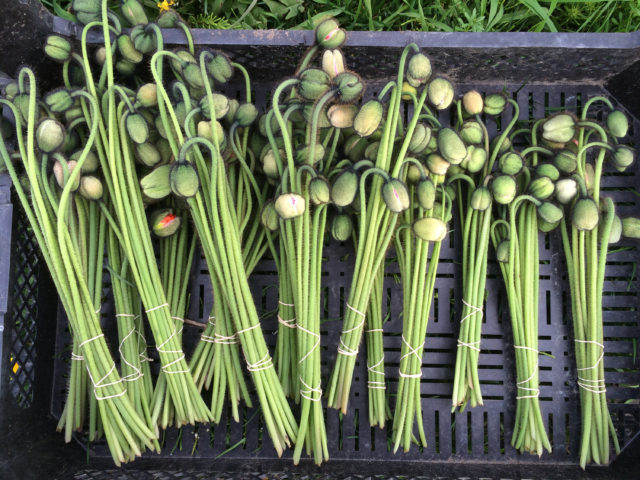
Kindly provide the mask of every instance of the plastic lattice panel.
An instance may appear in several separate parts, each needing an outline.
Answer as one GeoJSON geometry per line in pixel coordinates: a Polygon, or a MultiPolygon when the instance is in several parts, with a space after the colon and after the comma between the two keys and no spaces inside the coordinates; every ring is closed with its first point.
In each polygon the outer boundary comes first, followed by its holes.
{"type": "MultiPolygon", "coordinates": [[[[351,461],[454,461],[506,462],[533,457],[518,454],[510,445],[515,413],[515,370],[510,321],[500,271],[490,255],[479,370],[485,405],[459,413],[451,413],[451,395],[460,312],[460,252],[455,228],[443,246],[423,359],[421,386],[423,417],[428,443],[425,449],[413,448],[409,453],[394,455],[388,449],[390,430],[369,427],[365,349],[361,348],[354,375],[349,413],[343,416],[334,410],[326,411],[330,458],[351,461]]],[[[560,238],[556,232],[540,236],[540,260],[539,349],[546,354],[540,356],[540,400],[543,417],[554,451],[535,460],[541,464],[577,464],[580,433],[580,408],[575,366],[569,292],[560,238]]],[[[625,445],[640,428],[639,367],[635,352],[636,342],[640,337],[639,284],[636,271],[640,257],[636,244],[623,240],[608,255],[603,300],[604,330],[606,351],[604,359],[609,405],[621,445],[625,445]]],[[[232,422],[226,412],[218,426],[201,425],[165,431],[161,458],[223,458],[240,462],[276,458],[258,410],[241,407],[239,423],[232,422]]],[[[350,245],[329,242],[324,249],[322,304],[322,372],[324,386],[334,364],[343,313],[353,270],[354,252],[350,245]]],[[[530,121],[561,109],[575,109],[593,95],[607,93],[594,86],[507,85],[520,107],[520,121],[530,121]]],[[[390,404],[394,407],[401,342],[402,288],[397,280],[398,270],[391,251],[387,262],[383,301],[383,315],[389,315],[384,327],[385,364],[390,404]]],[[[272,349],[275,344],[277,293],[277,275],[274,262],[266,259],[259,264],[250,281],[267,341],[272,349]]],[[[603,179],[603,194],[613,197],[621,217],[637,215],[640,199],[631,186],[639,184],[637,167],[625,173],[607,173],[603,179]]],[[[212,304],[209,276],[202,258],[192,280],[189,319],[206,323],[212,304]]],[[[200,330],[189,325],[183,334],[187,344],[197,339],[200,330]]],[[[96,457],[108,458],[105,444],[93,444],[90,453],[96,457]]],[[[472,85],[482,93],[500,90],[502,86],[472,85]]],[[[64,378],[56,374],[54,392],[64,392],[64,378]]],[[[256,103],[266,103],[266,91],[256,91],[256,103]]],[[[635,121],[632,134],[638,144],[639,124],[635,121]]],[[[489,127],[496,130],[496,122],[487,119],[489,127]]],[[[465,91],[470,85],[459,85],[459,91],[465,91]]],[[[451,119],[440,117],[444,125],[451,119]]]]}
{"type": "Polygon", "coordinates": [[[18,208],[13,211],[15,216],[14,235],[14,255],[12,259],[13,279],[13,288],[12,292],[13,302],[9,318],[13,322],[11,326],[11,343],[8,351],[9,361],[4,363],[10,369],[8,373],[10,391],[20,406],[24,408],[29,407],[33,400],[34,364],[36,357],[35,345],[36,331],[36,321],[38,314],[38,290],[39,252],[36,240],[32,233],[27,219],[22,209],[18,208]]]}

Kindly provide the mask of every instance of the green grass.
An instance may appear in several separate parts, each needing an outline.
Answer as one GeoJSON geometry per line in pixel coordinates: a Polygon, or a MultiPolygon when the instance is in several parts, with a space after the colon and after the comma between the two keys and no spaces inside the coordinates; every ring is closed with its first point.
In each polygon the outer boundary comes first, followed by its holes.
{"type": "MultiPolygon", "coordinates": [[[[173,6],[193,27],[227,29],[239,28],[252,29],[312,29],[317,22],[327,16],[335,16],[347,30],[395,31],[402,30],[425,31],[471,31],[475,32],[500,31],[626,32],[640,29],[640,2],[636,0],[619,1],[605,0],[458,0],[425,2],[418,0],[318,0],[313,1],[293,0],[180,0],[173,6]]],[[[70,0],[41,0],[49,9],[66,18],[73,17],[69,12],[70,0]]],[[[153,19],[158,9],[155,0],[141,0],[153,19]]],[[[115,8],[119,2],[111,0],[115,8]]]]}

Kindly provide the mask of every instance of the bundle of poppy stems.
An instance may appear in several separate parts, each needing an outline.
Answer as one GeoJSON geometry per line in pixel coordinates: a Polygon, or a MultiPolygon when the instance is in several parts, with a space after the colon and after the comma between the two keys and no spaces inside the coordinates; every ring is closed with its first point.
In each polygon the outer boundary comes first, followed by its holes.
{"type": "Polygon", "coordinates": [[[604,167],[623,172],[634,161],[635,151],[626,144],[628,118],[605,97],[590,98],[579,112],[563,112],[528,123],[519,122],[518,104],[505,92],[483,95],[476,91],[457,93],[449,78],[433,73],[430,59],[411,43],[400,54],[396,76],[372,95],[358,73],[350,70],[340,49],[347,35],[331,17],[318,23],[315,44],[304,53],[295,71],[275,86],[262,112],[253,104],[250,72],[223,52],[195,46],[185,22],[171,9],[151,23],[138,0],[124,0],[116,13],[99,0],[73,0],[74,13],[83,26],[78,40],[50,35],[43,51],[59,63],[60,87],[43,93],[35,73],[23,66],[0,96],[3,112],[0,157],[28,219],[67,316],[72,337],[67,399],[58,427],[69,442],[75,432],[84,432],[90,441],[105,440],[117,465],[133,460],[147,449],[159,451],[161,430],[196,423],[218,423],[227,405],[234,420],[240,422],[239,407],[256,401],[278,456],[291,447],[295,464],[306,454],[319,464],[330,459],[324,414],[329,406],[347,413],[355,364],[363,344],[366,350],[370,426],[390,426],[393,449],[426,446],[421,397],[422,363],[442,243],[454,227],[460,240],[462,300],[452,401],[452,410],[484,404],[478,375],[488,256],[498,259],[507,295],[514,342],[517,408],[512,443],[517,450],[541,455],[551,449],[539,403],[538,323],[539,231],[561,235],[572,300],[573,335],[582,418],[581,464],[607,463],[612,449],[620,450],[607,405],[604,366],[602,294],[608,246],[623,237],[640,238],[640,219],[618,217],[613,201],[600,193],[604,167]],[[323,255],[327,237],[352,245],[356,260],[336,345],[322,345],[321,318],[323,255]],[[400,362],[394,373],[385,366],[383,300],[385,259],[390,256],[398,262],[403,292],[400,362]],[[250,275],[265,255],[273,259],[278,271],[277,343],[271,352],[250,289],[250,275]],[[214,302],[205,324],[188,319],[190,271],[202,254],[208,268],[214,302]],[[118,337],[107,338],[101,302],[104,273],[109,274],[118,337]],[[188,48],[165,49],[163,28],[180,28],[188,48]],[[330,377],[322,378],[321,353],[330,350],[336,359],[330,377]],[[198,345],[185,349],[183,330],[200,328],[198,345]],[[602,124],[589,115],[596,108],[606,112],[602,124]],[[87,42],[89,33],[102,33],[100,45],[87,42]],[[240,85],[240,101],[227,92],[240,85]],[[399,379],[392,393],[387,374],[399,379]],[[496,125],[495,116],[511,118],[496,125]],[[160,364],[154,376],[150,361],[160,364]]]}

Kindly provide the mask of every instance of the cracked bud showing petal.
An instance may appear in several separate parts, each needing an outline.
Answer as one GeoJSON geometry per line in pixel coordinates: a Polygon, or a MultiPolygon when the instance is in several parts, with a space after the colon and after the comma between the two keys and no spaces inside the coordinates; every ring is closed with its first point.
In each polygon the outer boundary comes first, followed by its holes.
{"type": "Polygon", "coordinates": [[[141,4],[136,0],[122,0],[121,5],[121,12],[124,18],[128,21],[131,26],[133,26],[141,24],[145,25],[148,23],[148,19],[141,4]]]}
{"type": "Polygon", "coordinates": [[[409,59],[407,70],[407,80],[411,86],[417,88],[427,83],[432,73],[431,63],[427,56],[421,53],[416,53],[409,59]]]}
{"type": "Polygon", "coordinates": [[[485,186],[479,186],[473,191],[470,202],[470,205],[472,209],[480,211],[485,211],[490,207],[492,202],[492,198],[490,190],[485,186]]]}
{"type": "Polygon", "coordinates": [[[275,210],[282,219],[286,220],[301,216],[305,210],[305,201],[303,197],[294,193],[289,193],[285,194],[282,194],[278,196],[275,202],[275,210]]]}
{"type": "Polygon", "coordinates": [[[331,50],[325,50],[322,60],[322,68],[332,79],[345,71],[344,63],[344,59],[343,55],[341,51],[337,49],[331,50]]]}
{"type": "Polygon", "coordinates": [[[103,195],[103,185],[100,179],[94,176],[87,175],[89,176],[83,176],[80,181],[78,192],[82,197],[88,200],[95,201],[100,200],[103,195]]]}
{"type": "Polygon", "coordinates": [[[513,176],[502,174],[497,174],[490,183],[490,189],[494,199],[498,203],[504,205],[508,204],[515,198],[517,191],[517,184],[513,176]]]}
{"type": "Polygon", "coordinates": [[[415,236],[424,241],[431,242],[439,242],[445,239],[448,232],[447,225],[441,219],[433,217],[425,217],[415,221],[412,226],[412,230],[415,236]]]}
{"type": "Polygon", "coordinates": [[[594,200],[588,197],[583,197],[576,202],[573,207],[571,220],[574,227],[581,231],[591,231],[599,224],[599,213],[598,208],[594,200]]]}
{"type": "Polygon", "coordinates": [[[47,117],[39,122],[36,132],[35,137],[38,148],[45,153],[51,153],[59,149],[63,144],[65,140],[65,129],[63,125],[55,119],[47,117]]]}
{"type": "Polygon", "coordinates": [[[524,165],[524,162],[521,156],[516,153],[512,152],[506,152],[502,154],[498,160],[498,168],[500,172],[509,175],[516,175],[520,173],[524,165]]]}
{"type": "Polygon", "coordinates": [[[273,201],[270,200],[265,203],[261,213],[261,221],[262,225],[270,231],[273,232],[278,230],[279,222],[279,218],[278,214],[275,209],[275,206],[273,201]]]}
{"type": "Polygon", "coordinates": [[[349,104],[334,104],[327,111],[327,116],[332,126],[336,128],[350,128],[353,126],[354,120],[358,112],[357,106],[349,104]]]}
{"type": "Polygon", "coordinates": [[[621,138],[627,135],[629,124],[628,119],[624,113],[618,110],[613,110],[607,117],[607,127],[612,135],[618,138],[621,138]]]}
{"type": "Polygon", "coordinates": [[[468,115],[474,115],[481,114],[483,110],[484,106],[484,101],[481,94],[475,90],[470,91],[465,93],[462,100],[464,109],[468,115]]]}
{"type": "Polygon", "coordinates": [[[354,118],[353,128],[358,135],[362,137],[367,137],[373,134],[379,128],[383,115],[383,105],[377,100],[370,100],[364,103],[354,118]]]}
{"type": "Polygon", "coordinates": [[[507,101],[505,95],[498,93],[487,95],[484,101],[484,105],[483,110],[485,114],[496,116],[501,114],[504,110],[506,106],[507,101]]]}
{"type": "Polygon", "coordinates": [[[545,221],[551,224],[557,224],[564,216],[563,210],[559,207],[553,203],[546,201],[537,207],[537,212],[540,218],[545,221]]]}
{"type": "Polygon", "coordinates": [[[327,204],[330,200],[330,187],[328,181],[324,177],[316,176],[310,181],[309,186],[309,194],[311,202],[315,205],[327,204]]]}
{"type": "Polygon", "coordinates": [[[308,101],[314,101],[321,97],[325,93],[329,90],[331,80],[328,74],[322,70],[314,68],[309,68],[302,71],[299,75],[300,82],[297,89],[301,97],[308,101]]]}
{"type": "Polygon", "coordinates": [[[157,210],[151,213],[149,221],[150,223],[152,232],[157,236],[162,238],[170,236],[177,232],[181,224],[181,220],[179,216],[175,215],[171,209],[160,209],[162,210],[157,210]]]}
{"type": "Polygon", "coordinates": [[[408,208],[410,204],[409,192],[405,184],[401,181],[392,177],[382,185],[382,194],[384,202],[389,210],[394,213],[400,213],[408,208]]]}
{"type": "Polygon", "coordinates": [[[337,96],[340,101],[344,103],[349,103],[356,102],[361,96],[364,90],[364,85],[358,75],[351,72],[343,72],[335,77],[333,81],[337,89],[337,96]]]}
{"type": "Polygon", "coordinates": [[[558,202],[564,205],[569,204],[576,196],[578,192],[578,184],[574,179],[570,178],[565,178],[557,181],[555,185],[555,196],[558,202]]]}
{"type": "Polygon", "coordinates": [[[340,28],[338,23],[334,18],[329,18],[319,24],[316,29],[316,40],[320,46],[326,49],[336,49],[342,46],[346,39],[346,34],[344,30],[340,28]]]}
{"type": "Polygon", "coordinates": [[[52,59],[58,62],[63,63],[69,60],[72,54],[72,48],[71,43],[67,39],[57,35],[51,35],[47,37],[44,48],[45,54],[52,59]]]}
{"type": "Polygon", "coordinates": [[[351,168],[340,173],[333,182],[331,189],[331,199],[334,204],[339,207],[345,207],[349,205],[354,201],[358,191],[359,178],[356,172],[351,168]]]}
{"type": "Polygon", "coordinates": [[[344,213],[340,213],[333,217],[331,228],[331,234],[334,239],[338,241],[347,241],[351,237],[353,230],[353,223],[350,215],[344,213]]]}
{"type": "Polygon", "coordinates": [[[640,218],[633,217],[630,217],[622,219],[622,235],[627,238],[640,239],[640,218]]]}
{"type": "Polygon", "coordinates": [[[169,181],[172,193],[181,198],[189,198],[194,196],[198,191],[200,184],[198,174],[195,168],[190,162],[184,161],[176,162],[170,166],[169,177],[169,181]]]}
{"type": "Polygon", "coordinates": [[[444,78],[440,77],[433,79],[428,85],[427,95],[430,103],[438,110],[443,110],[447,108],[451,105],[455,93],[454,88],[451,82],[444,78]]]}
{"type": "MultiPolygon", "coordinates": [[[[65,170],[63,165],[58,159],[53,166],[53,173],[57,183],[60,188],[64,189],[66,184],[65,179],[65,170]]],[[[74,170],[77,165],[77,161],[67,161],[66,166],[68,171],[67,182],[74,170]]],[[[78,189],[80,182],[80,175],[75,180],[71,188],[71,191],[74,191],[78,189]]]]}
{"type": "Polygon", "coordinates": [[[560,144],[565,144],[571,140],[575,136],[576,130],[576,125],[575,118],[571,115],[567,113],[561,113],[551,117],[542,124],[542,138],[549,142],[560,144]]]}
{"type": "Polygon", "coordinates": [[[258,115],[258,111],[254,104],[248,103],[244,103],[238,107],[235,113],[235,120],[239,126],[243,127],[247,127],[251,125],[256,119],[258,115]]]}
{"type": "Polygon", "coordinates": [[[443,157],[450,163],[455,165],[461,163],[467,155],[467,149],[464,143],[458,134],[452,128],[443,128],[439,130],[437,143],[438,145],[438,149],[443,157]]]}
{"type": "Polygon", "coordinates": [[[506,239],[499,243],[496,249],[496,257],[499,262],[504,263],[508,263],[510,254],[510,239],[506,239]]]}

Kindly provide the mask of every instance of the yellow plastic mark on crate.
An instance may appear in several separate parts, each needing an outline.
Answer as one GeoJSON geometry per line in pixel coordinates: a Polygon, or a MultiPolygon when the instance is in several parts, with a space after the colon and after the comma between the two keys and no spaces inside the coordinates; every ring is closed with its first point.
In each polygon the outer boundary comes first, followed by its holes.
{"type": "Polygon", "coordinates": [[[13,364],[12,370],[15,375],[18,371],[20,367],[18,363],[17,362],[13,364]]]}

